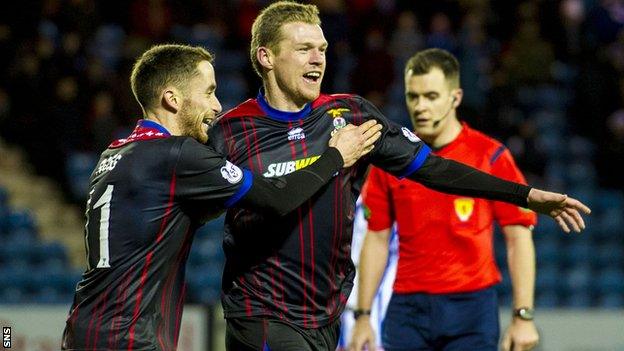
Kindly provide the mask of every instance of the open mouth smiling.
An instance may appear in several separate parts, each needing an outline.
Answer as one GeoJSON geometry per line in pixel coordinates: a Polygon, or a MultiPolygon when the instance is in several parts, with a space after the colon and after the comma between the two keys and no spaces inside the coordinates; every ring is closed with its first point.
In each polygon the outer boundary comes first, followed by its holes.
{"type": "Polygon", "coordinates": [[[303,77],[306,82],[313,84],[319,82],[321,78],[321,72],[315,71],[311,72],[309,72],[304,74],[303,77]]]}

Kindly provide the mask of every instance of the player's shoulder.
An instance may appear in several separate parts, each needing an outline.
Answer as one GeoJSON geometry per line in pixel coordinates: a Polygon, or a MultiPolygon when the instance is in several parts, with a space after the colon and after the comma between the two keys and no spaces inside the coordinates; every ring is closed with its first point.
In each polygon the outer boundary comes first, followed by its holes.
{"type": "Polygon", "coordinates": [[[222,120],[231,118],[242,117],[247,117],[264,116],[266,115],[258,103],[257,99],[249,99],[229,110],[223,114],[222,120]]]}
{"type": "Polygon", "coordinates": [[[352,101],[360,102],[363,98],[358,95],[353,94],[339,93],[336,94],[322,94],[316,99],[312,103],[312,108],[315,109],[326,106],[334,105],[344,103],[349,103],[352,101]]]}
{"type": "Polygon", "coordinates": [[[191,156],[195,154],[195,155],[202,154],[205,156],[209,156],[222,157],[222,155],[211,146],[206,144],[201,143],[194,138],[190,137],[176,137],[180,139],[179,140],[181,152],[190,154],[191,156]]]}
{"type": "Polygon", "coordinates": [[[186,137],[180,141],[180,149],[177,155],[177,160],[175,160],[176,168],[178,171],[182,172],[189,169],[206,169],[221,165],[225,163],[225,157],[211,146],[203,144],[191,137],[186,137]]]}

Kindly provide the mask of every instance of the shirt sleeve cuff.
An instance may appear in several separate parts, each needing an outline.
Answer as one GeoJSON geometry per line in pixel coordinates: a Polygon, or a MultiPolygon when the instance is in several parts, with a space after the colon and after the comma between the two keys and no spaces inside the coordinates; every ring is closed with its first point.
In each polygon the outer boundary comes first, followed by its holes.
{"type": "Polygon", "coordinates": [[[236,193],[229,198],[225,203],[225,207],[228,208],[232,207],[235,204],[248,192],[251,187],[253,183],[253,173],[246,169],[243,169],[243,177],[242,184],[236,193]]]}
{"type": "Polygon", "coordinates": [[[427,157],[431,152],[431,148],[423,143],[421,148],[416,156],[412,162],[406,167],[404,171],[397,176],[400,180],[408,176],[418,170],[424,163],[427,157]]]}

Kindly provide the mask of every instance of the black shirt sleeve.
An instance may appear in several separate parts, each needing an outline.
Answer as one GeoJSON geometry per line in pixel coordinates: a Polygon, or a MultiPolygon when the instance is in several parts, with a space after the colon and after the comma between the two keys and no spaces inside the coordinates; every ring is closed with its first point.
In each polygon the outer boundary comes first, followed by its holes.
{"type": "Polygon", "coordinates": [[[218,153],[221,155],[228,155],[228,145],[226,145],[225,137],[224,132],[224,126],[220,123],[214,122],[212,127],[208,130],[208,134],[209,138],[208,137],[207,145],[214,149],[218,153]]]}
{"type": "Polygon", "coordinates": [[[202,144],[191,138],[185,138],[180,145],[179,156],[175,167],[176,183],[175,195],[184,200],[210,202],[216,208],[229,207],[245,195],[251,186],[252,180],[252,174],[248,171],[241,169],[227,160],[212,148],[202,144]]]}
{"type": "Polygon", "coordinates": [[[414,134],[411,130],[406,127],[401,126],[389,120],[371,103],[365,99],[358,97],[360,100],[360,105],[361,111],[366,120],[371,119],[377,120],[383,127],[381,137],[376,143],[374,148],[369,157],[370,162],[376,166],[398,177],[402,178],[414,172],[421,167],[427,157],[432,150],[414,134]]]}
{"type": "Polygon", "coordinates": [[[409,179],[414,180],[432,189],[453,194],[485,198],[492,200],[498,200],[518,205],[526,208],[528,205],[527,200],[529,192],[531,188],[525,185],[504,180],[458,162],[431,154],[419,169],[407,176],[409,179]]]}
{"type": "Polygon", "coordinates": [[[210,147],[201,144],[189,138],[182,143],[179,157],[176,168],[176,194],[186,200],[195,201],[210,201],[212,206],[202,206],[216,211],[218,206],[220,210],[237,204],[266,210],[280,215],[284,215],[295,209],[315,193],[332,178],[334,174],[342,168],[343,160],[338,150],[330,147],[317,161],[303,169],[282,177],[274,178],[254,177],[250,171],[242,169],[225,159],[210,147]]]}
{"type": "Polygon", "coordinates": [[[272,178],[256,177],[250,190],[240,201],[241,205],[268,210],[282,216],[292,211],[298,207],[315,193],[332,178],[334,174],[342,168],[343,164],[343,160],[337,148],[329,147],[321,156],[317,161],[305,168],[282,177],[272,178]]]}
{"type": "Polygon", "coordinates": [[[412,132],[409,128],[401,126],[389,120],[371,103],[361,97],[361,110],[368,119],[373,118],[383,125],[382,134],[370,156],[371,163],[400,178],[407,177],[435,190],[453,194],[471,196],[503,201],[526,207],[528,194],[531,188],[522,184],[506,181],[455,161],[439,157],[431,154],[431,149],[412,132]]]}

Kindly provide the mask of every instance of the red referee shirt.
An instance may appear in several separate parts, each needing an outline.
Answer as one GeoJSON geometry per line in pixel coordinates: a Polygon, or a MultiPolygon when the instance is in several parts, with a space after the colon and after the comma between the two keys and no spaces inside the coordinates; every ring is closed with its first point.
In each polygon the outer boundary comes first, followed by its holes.
{"type": "MultiPolygon", "coordinates": [[[[394,291],[400,293],[426,292],[431,293],[448,293],[478,290],[500,282],[501,276],[495,262],[492,238],[494,219],[502,226],[509,225],[531,226],[536,224],[538,218],[534,212],[501,202],[444,194],[427,188],[415,182],[406,179],[400,180],[377,168],[372,168],[362,192],[364,202],[370,211],[368,226],[369,230],[378,231],[389,228],[396,220],[399,234],[399,258],[394,291]]],[[[471,128],[463,122],[463,129],[455,140],[435,153],[440,156],[461,162],[502,178],[526,184],[509,151],[499,142],[471,128]]]]}

